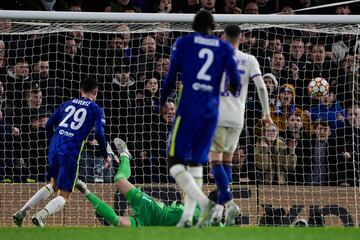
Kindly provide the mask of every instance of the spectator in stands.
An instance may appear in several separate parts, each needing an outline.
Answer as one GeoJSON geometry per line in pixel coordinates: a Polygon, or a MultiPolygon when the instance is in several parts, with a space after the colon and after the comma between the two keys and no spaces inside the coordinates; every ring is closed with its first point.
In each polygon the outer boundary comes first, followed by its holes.
{"type": "Polygon", "coordinates": [[[216,0],[200,0],[201,8],[200,10],[204,10],[208,11],[212,13],[215,13],[215,8],[216,0]]]}
{"type": "Polygon", "coordinates": [[[241,14],[241,10],[238,6],[237,8],[237,2],[233,0],[224,0],[224,5],[220,12],[220,13],[225,14],[241,14]]]}
{"type": "Polygon", "coordinates": [[[142,12],[142,10],[138,7],[134,5],[132,1],[128,0],[111,0],[109,6],[106,7],[104,11],[107,12],[130,12],[128,11],[135,12],[142,12]]]}
{"type": "Polygon", "coordinates": [[[167,166],[167,140],[170,132],[173,126],[174,121],[176,112],[176,108],[174,100],[169,99],[166,104],[166,112],[165,112],[159,116],[158,114],[153,114],[152,117],[151,131],[151,146],[152,168],[152,181],[166,183],[171,181],[169,177],[167,166]]]}
{"type": "Polygon", "coordinates": [[[294,67],[293,65],[295,64],[299,71],[303,71],[305,70],[306,60],[304,53],[304,43],[302,39],[300,38],[295,38],[291,41],[290,48],[290,54],[288,62],[288,65],[290,69],[293,69],[294,67]]]}
{"type": "Polygon", "coordinates": [[[232,163],[232,181],[234,184],[249,183],[250,181],[246,167],[247,159],[246,148],[242,147],[238,146],[240,147],[237,147],[234,153],[232,163]]]}
{"type": "Polygon", "coordinates": [[[76,31],[69,32],[69,36],[71,36],[73,38],[78,49],[77,51],[81,51],[82,46],[84,39],[84,28],[82,26],[76,25],[71,28],[76,29],[76,31]]]}
{"type": "Polygon", "coordinates": [[[249,3],[245,5],[244,9],[243,13],[244,11],[244,14],[259,14],[259,12],[258,5],[254,2],[249,2],[249,3]]]}
{"type": "Polygon", "coordinates": [[[275,106],[271,108],[271,116],[275,124],[278,128],[280,132],[286,130],[286,115],[290,113],[294,113],[295,112],[302,116],[303,121],[305,130],[310,130],[310,122],[308,117],[300,108],[296,107],[295,102],[295,89],[292,85],[288,84],[285,84],[280,87],[278,99],[275,106]]]}
{"type": "Polygon", "coordinates": [[[168,57],[161,57],[156,60],[155,70],[156,74],[156,78],[157,77],[161,80],[165,79],[166,75],[168,71],[170,61],[168,57]]]}
{"type": "Polygon", "coordinates": [[[172,1],[170,0],[160,0],[160,1],[157,12],[162,13],[168,13],[172,12],[172,1]]]}
{"type": "Polygon", "coordinates": [[[297,141],[293,141],[286,143],[278,137],[278,130],[276,125],[270,124],[266,124],[262,131],[262,137],[257,140],[255,148],[255,164],[257,172],[258,180],[264,184],[288,184],[287,176],[290,172],[294,171],[296,165],[297,157],[295,154],[295,149],[297,145],[297,141]]]}
{"type": "Polygon", "coordinates": [[[101,87],[104,91],[100,91],[99,99],[103,101],[105,116],[109,118],[110,123],[106,125],[106,130],[110,135],[110,139],[114,139],[115,137],[119,137],[130,143],[129,148],[134,149],[130,142],[134,142],[135,124],[135,115],[136,107],[135,103],[136,95],[136,90],[137,90],[135,81],[130,77],[130,67],[125,65],[120,66],[114,66],[113,71],[109,78],[105,80],[101,87]]]}
{"type": "Polygon", "coordinates": [[[311,161],[310,159],[311,155],[311,151],[310,132],[304,130],[303,126],[303,122],[302,115],[296,112],[287,114],[286,125],[286,130],[280,133],[280,137],[284,139],[285,142],[292,142],[296,143],[295,153],[297,157],[297,162],[295,170],[294,175],[290,174],[288,181],[295,184],[303,184],[305,181],[305,177],[304,179],[305,174],[310,172],[310,169],[309,169],[311,161]]]}
{"type": "Polygon", "coordinates": [[[29,72],[29,67],[27,62],[25,58],[16,58],[15,63],[12,67],[8,69],[7,74],[4,80],[1,80],[6,83],[4,84],[5,90],[6,98],[9,103],[10,104],[14,106],[20,106],[23,96],[24,89],[27,88],[30,83],[29,72]]]}
{"type": "MultiPolygon", "coordinates": [[[[278,98],[278,82],[276,78],[273,74],[269,73],[263,74],[263,78],[266,86],[269,98],[269,105],[270,107],[274,107],[278,98]]],[[[259,100],[257,96],[256,95],[255,101],[250,98],[247,99],[247,108],[250,112],[247,112],[248,116],[248,118],[255,119],[253,118],[260,119],[261,117],[261,112],[258,110],[261,109],[261,105],[259,100]],[[253,113],[254,115],[250,114],[253,113]]]]}
{"type": "Polygon", "coordinates": [[[336,146],[332,138],[330,138],[331,132],[329,125],[326,121],[316,121],[314,124],[314,137],[311,142],[311,168],[309,174],[307,174],[307,184],[314,185],[325,185],[325,186],[338,184],[337,177],[337,172],[342,170],[338,169],[337,162],[337,155],[336,146]]]}
{"type": "Polygon", "coordinates": [[[269,98],[269,101],[270,107],[274,107],[276,103],[276,101],[278,97],[278,82],[276,78],[273,74],[269,73],[267,73],[263,75],[263,77],[267,90],[269,98]]]}
{"type": "Polygon", "coordinates": [[[360,100],[359,67],[359,56],[352,51],[346,53],[345,58],[341,61],[340,65],[341,67],[338,72],[337,77],[328,83],[336,89],[336,98],[344,108],[348,108],[355,102],[359,102],[360,100]]]}
{"type": "Polygon", "coordinates": [[[129,27],[125,24],[121,24],[117,27],[117,31],[119,31],[123,37],[123,42],[124,56],[128,57],[129,59],[131,58],[133,54],[132,55],[131,42],[132,38],[129,27]]]}
{"type": "Polygon", "coordinates": [[[281,14],[288,15],[292,15],[296,14],[294,10],[291,6],[287,5],[286,5],[282,7],[280,11],[281,14]]]}
{"type": "Polygon", "coordinates": [[[343,109],[338,101],[336,101],[335,88],[331,87],[326,95],[320,97],[320,103],[314,106],[312,106],[310,111],[311,113],[311,119],[313,122],[321,120],[321,121],[325,121],[327,122],[329,126],[331,131],[331,134],[334,138],[336,135],[336,130],[339,128],[344,127],[345,114],[345,110],[343,109]]]}
{"type": "Polygon", "coordinates": [[[67,38],[65,41],[65,53],[72,58],[74,58],[78,52],[78,49],[74,38],[70,37],[72,38],[67,38]]]}
{"type": "Polygon", "coordinates": [[[0,40],[0,74],[6,74],[7,61],[6,56],[6,49],[5,42],[2,40],[0,40]]]}
{"type": "Polygon", "coordinates": [[[340,5],[336,6],[335,13],[338,15],[347,15],[351,14],[351,9],[349,5],[347,4],[343,4],[345,5],[340,5]]]}
{"type": "Polygon", "coordinates": [[[317,44],[312,47],[313,58],[313,62],[309,62],[306,64],[306,68],[305,79],[311,80],[312,79],[319,77],[325,78],[328,82],[331,82],[332,78],[336,78],[337,76],[337,65],[329,59],[326,56],[325,46],[322,44],[317,44]]]}
{"type": "Polygon", "coordinates": [[[359,186],[360,180],[360,156],[360,105],[353,105],[347,109],[347,111],[345,128],[337,128],[337,146],[339,155],[341,154],[343,158],[343,164],[344,172],[338,172],[340,181],[344,181],[343,185],[359,186]]]}
{"type": "Polygon", "coordinates": [[[81,12],[82,10],[82,2],[79,0],[71,0],[73,1],[68,1],[68,10],[74,12],[81,12]]]}
{"type": "Polygon", "coordinates": [[[155,78],[151,78],[146,80],[145,81],[145,105],[149,105],[152,107],[153,111],[158,112],[159,110],[159,84],[157,79],[155,78]]]}
{"type": "Polygon", "coordinates": [[[157,27],[157,31],[156,31],[154,36],[156,43],[156,54],[159,56],[169,57],[171,53],[171,41],[170,37],[171,32],[169,31],[170,27],[171,26],[167,23],[162,22],[164,23],[159,23],[157,27]]]}
{"type": "Polygon", "coordinates": [[[261,14],[269,14],[278,12],[276,10],[275,1],[263,0],[257,0],[255,1],[258,7],[260,15],[261,14]]]}
{"type": "Polygon", "coordinates": [[[295,81],[291,76],[289,72],[289,70],[286,66],[286,63],[285,58],[282,52],[274,51],[269,66],[265,66],[263,70],[264,73],[272,73],[276,78],[279,82],[279,86],[287,83],[294,85],[293,86],[295,85],[295,81]]]}
{"type": "Polygon", "coordinates": [[[142,39],[142,42],[140,54],[136,59],[133,59],[134,63],[133,61],[134,67],[135,65],[137,69],[135,71],[140,74],[150,73],[153,72],[155,66],[156,47],[157,49],[155,38],[149,36],[142,39]]]}
{"type": "Polygon", "coordinates": [[[42,93],[38,84],[33,82],[30,87],[24,91],[25,99],[20,107],[14,108],[14,119],[13,117],[14,124],[18,125],[20,129],[21,139],[21,146],[18,146],[21,153],[20,158],[15,161],[19,161],[21,168],[18,170],[25,171],[27,173],[22,175],[21,181],[25,181],[29,177],[34,180],[45,181],[46,151],[46,144],[45,125],[47,121],[47,112],[46,108],[42,103],[42,93]]]}

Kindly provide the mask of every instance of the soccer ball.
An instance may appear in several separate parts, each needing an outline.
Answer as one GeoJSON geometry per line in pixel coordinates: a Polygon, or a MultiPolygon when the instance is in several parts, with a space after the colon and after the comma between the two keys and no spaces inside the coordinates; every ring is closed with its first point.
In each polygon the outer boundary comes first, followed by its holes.
{"type": "Polygon", "coordinates": [[[327,94],[329,89],[329,85],[327,81],[324,78],[318,77],[314,79],[309,83],[308,89],[308,93],[312,96],[320,97],[325,95],[327,94]]]}

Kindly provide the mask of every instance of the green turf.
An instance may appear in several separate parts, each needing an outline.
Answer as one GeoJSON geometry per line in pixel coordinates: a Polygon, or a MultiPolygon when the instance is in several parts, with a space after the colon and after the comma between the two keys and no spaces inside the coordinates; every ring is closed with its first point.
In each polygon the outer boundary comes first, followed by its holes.
{"type": "Polygon", "coordinates": [[[176,240],[181,239],[198,240],[202,239],[211,240],[227,240],[231,239],[248,240],[272,240],[306,240],[310,239],[319,240],[345,240],[349,239],[360,240],[360,228],[303,228],[285,227],[281,228],[257,227],[212,228],[196,229],[179,229],[172,227],[165,227],[129,228],[102,227],[94,228],[66,228],[35,228],[31,227],[27,228],[19,228],[11,227],[9,228],[0,228],[0,240],[33,240],[47,239],[45,240],[59,239],[63,240],[68,239],[79,239],[88,240],[97,239],[104,240],[108,239],[125,240],[149,240],[153,239],[160,240],[176,240]]]}

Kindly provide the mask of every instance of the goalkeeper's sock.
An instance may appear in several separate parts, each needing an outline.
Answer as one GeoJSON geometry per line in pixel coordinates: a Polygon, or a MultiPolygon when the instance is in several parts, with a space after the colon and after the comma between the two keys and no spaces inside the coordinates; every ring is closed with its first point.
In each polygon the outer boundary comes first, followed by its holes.
{"type": "Polygon", "coordinates": [[[176,164],[170,168],[170,173],[176,180],[176,181],[184,191],[188,194],[190,198],[197,202],[200,206],[201,208],[205,207],[208,203],[209,201],[205,194],[202,191],[198,186],[193,176],[186,170],[184,165],[180,164],[176,164]]]}
{"type": "Polygon", "coordinates": [[[218,194],[217,203],[222,205],[227,202],[232,198],[230,190],[228,177],[224,169],[222,164],[215,164],[212,168],[212,173],[214,177],[215,182],[217,186],[218,194]]]}
{"type": "Polygon", "coordinates": [[[43,210],[42,210],[38,213],[42,219],[44,219],[50,215],[55,213],[62,209],[64,206],[66,202],[65,198],[62,196],[58,196],[53,199],[45,206],[43,210]]]}
{"type": "Polygon", "coordinates": [[[106,221],[114,226],[118,226],[119,222],[119,217],[112,208],[96,196],[94,193],[90,192],[86,195],[86,196],[89,201],[96,210],[97,213],[106,220],[106,221]]]}
{"type": "Polygon", "coordinates": [[[223,164],[223,168],[226,173],[227,176],[230,184],[232,181],[232,169],[231,165],[227,164],[223,164]]]}
{"type": "Polygon", "coordinates": [[[21,209],[21,211],[28,211],[28,210],[33,208],[39,203],[44,200],[45,200],[51,196],[54,192],[53,188],[51,184],[47,184],[49,185],[44,186],[33,195],[26,203],[21,209]]]}
{"type": "Polygon", "coordinates": [[[121,161],[118,168],[117,172],[114,178],[114,182],[116,183],[121,179],[127,179],[129,178],[131,174],[130,163],[129,157],[125,155],[122,155],[120,159],[121,161]]]}

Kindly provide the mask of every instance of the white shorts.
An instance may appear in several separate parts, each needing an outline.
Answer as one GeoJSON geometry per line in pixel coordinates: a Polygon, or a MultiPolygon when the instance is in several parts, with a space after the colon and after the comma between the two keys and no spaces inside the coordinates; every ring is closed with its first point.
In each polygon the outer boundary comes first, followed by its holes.
{"type": "Polygon", "coordinates": [[[212,142],[211,149],[212,152],[223,153],[223,152],[228,153],[234,153],[238,144],[240,135],[242,130],[241,128],[223,127],[217,127],[214,137],[212,142]]]}

